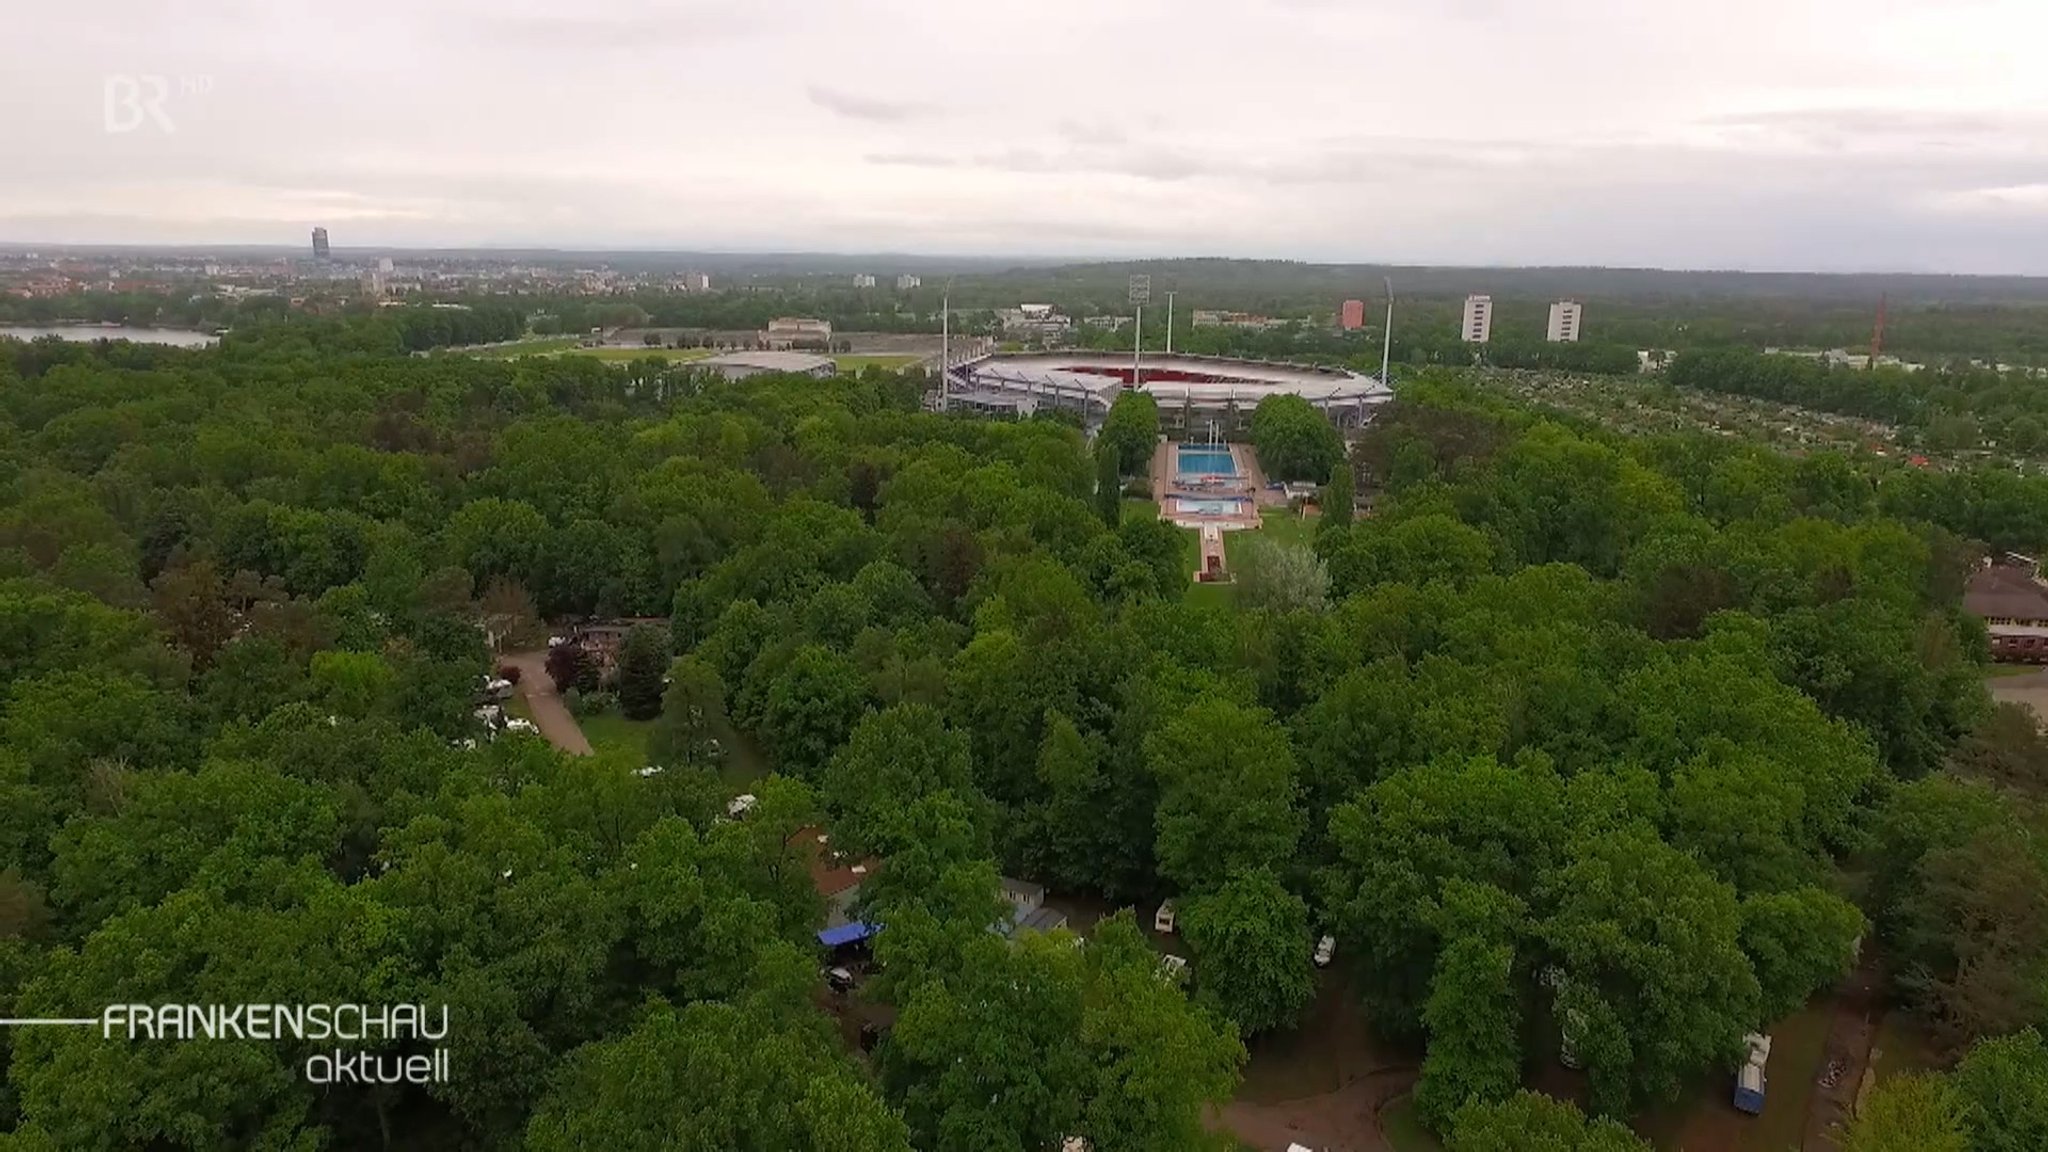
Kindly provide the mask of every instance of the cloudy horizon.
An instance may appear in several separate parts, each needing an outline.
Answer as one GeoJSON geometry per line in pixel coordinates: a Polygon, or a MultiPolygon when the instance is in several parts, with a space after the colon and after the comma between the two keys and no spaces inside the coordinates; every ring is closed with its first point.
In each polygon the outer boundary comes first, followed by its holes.
{"type": "Polygon", "coordinates": [[[229,0],[193,6],[136,0],[66,7],[35,0],[34,34],[0,45],[0,91],[16,114],[0,124],[11,172],[0,184],[0,242],[301,245],[310,226],[326,225],[338,247],[648,249],[1127,259],[1188,255],[1382,263],[2048,274],[2048,77],[2027,58],[2048,31],[2048,8],[2034,0],[1739,0],[1667,13],[1620,0],[1562,0],[1540,7],[1489,0],[1239,0],[1047,0],[1030,8],[864,0],[815,7],[788,0],[587,0],[572,7],[531,0],[369,0],[345,6],[229,0]]]}

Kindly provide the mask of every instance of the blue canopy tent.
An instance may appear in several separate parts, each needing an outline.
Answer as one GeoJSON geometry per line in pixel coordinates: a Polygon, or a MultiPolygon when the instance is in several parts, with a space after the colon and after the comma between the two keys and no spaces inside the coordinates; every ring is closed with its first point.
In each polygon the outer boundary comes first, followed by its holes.
{"type": "Polygon", "coordinates": [[[817,935],[820,944],[829,949],[837,949],[863,943],[880,930],[881,925],[872,925],[856,920],[839,926],[819,931],[817,935]]]}

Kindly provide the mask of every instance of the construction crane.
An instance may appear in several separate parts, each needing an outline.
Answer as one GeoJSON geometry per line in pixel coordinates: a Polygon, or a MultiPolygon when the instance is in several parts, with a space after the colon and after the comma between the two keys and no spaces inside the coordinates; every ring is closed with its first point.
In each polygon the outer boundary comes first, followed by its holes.
{"type": "Polygon", "coordinates": [[[1876,316],[1875,324],[1867,368],[1873,371],[1877,366],[1882,350],[1887,317],[1888,294],[1881,293],[1880,301],[1876,316]]]}

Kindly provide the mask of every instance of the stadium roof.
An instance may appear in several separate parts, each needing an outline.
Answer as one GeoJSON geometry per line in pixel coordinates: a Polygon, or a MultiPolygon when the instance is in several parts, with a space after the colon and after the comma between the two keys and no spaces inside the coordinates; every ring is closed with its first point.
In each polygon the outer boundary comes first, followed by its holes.
{"type": "Polygon", "coordinates": [[[732,368],[761,372],[792,373],[805,374],[834,368],[835,363],[831,357],[809,353],[785,351],[738,351],[685,362],[691,367],[704,367],[717,369],[732,368]]]}

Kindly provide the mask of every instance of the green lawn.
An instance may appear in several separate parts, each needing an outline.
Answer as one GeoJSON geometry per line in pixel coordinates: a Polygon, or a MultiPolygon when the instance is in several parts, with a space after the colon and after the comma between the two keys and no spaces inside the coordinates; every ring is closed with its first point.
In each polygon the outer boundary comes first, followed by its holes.
{"type": "Polygon", "coordinates": [[[2046,666],[2040,665],[2007,665],[2001,664],[1989,666],[1985,674],[1987,678],[1993,679],[2028,675],[2043,671],[2046,666]]]}
{"type": "MultiPolygon", "coordinates": [[[[632,721],[613,711],[602,715],[579,717],[577,722],[596,753],[621,753],[640,763],[646,763],[647,746],[655,721],[632,721]]],[[[726,753],[721,775],[725,782],[738,790],[766,776],[770,770],[766,757],[752,738],[721,721],[713,730],[726,753]]]]}
{"type": "Polygon", "coordinates": [[[705,358],[717,354],[715,349],[701,348],[672,349],[661,347],[602,347],[598,348],[572,348],[557,354],[589,356],[608,363],[621,363],[637,361],[652,356],[675,362],[687,362],[705,358]]]}
{"type": "Polygon", "coordinates": [[[717,350],[705,348],[689,348],[675,349],[656,346],[609,347],[582,348],[578,337],[555,337],[531,340],[477,351],[471,355],[491,359],[509,359],[530,356],[552,357],[566,355],[589,356],[608,363],[630,362],[653,356],[676,362],[687,362],[714,355],[717,350]]]}
{"type": "Polygon", "coordinates": [[[721,720],[713,726],[714,733],[726,752],[721,774],[726,783],[738,789],[767,776],[770,772],[770,766],[765,755],[753,738],[733,728],[729,722],[721,720]]]}
{"type": "Polygon", "coordinates": [[[1441,1152],[1443,1146],[1423,1125],[1417,1115],[1412,1095],[1404,1095],[1387,1104],[1379,1113],[1380,1126],[1387,1141],[1396,1152],[1441,1152]]]}
{"type": "Polygon", "coordinates": [[[887,354],[842,354],[833,357],[838,370],[845,373],[856,373],[867,367],[875,367],[891,371],[903,369],[919,362],[923,358],[915,355],[887,354]]]}
{"type": "MultiPolygon", "coordinates": [[[[1311,547],[1318,520],[1314,517],[1304,518],[1284,508],[1263,510],[1262,527],[1254,531],[1225,532],[1224,539],[1227,562],[1234,565],[1244,541],[1256,536],[1292,546],[1311,547]]],[[[1196,606],[1228,608],[1234,604],[1234,585],[1193,583],[1192,580],[1185,601],[1196,606]]],[[[1191,528],[1182,531],[1183,543],[1183,568],[1191,577],[1200,565],[1199,533],[1191,528]]],[[[1157,518],[1158,505],[1151,500],[1124,499],[1125,517],[1139,516],[1157,518]]]]}
{"type": "Polygon", "coordinates": [[[597,754],[622,753],[640,763],[645,763],[647,739],[654,721],[632,721],[614,711],[602,714],[577,717],[577,723],[597,754]]]}
{"type": "Polygon", "coordinates": [[[528,339],[513,343],[475,351],[470,354],[480,358],[495,359],[509,359],[524,356],[553,354],[574,349],[579,341],[579,337],[569,336],[528,339]]]}

